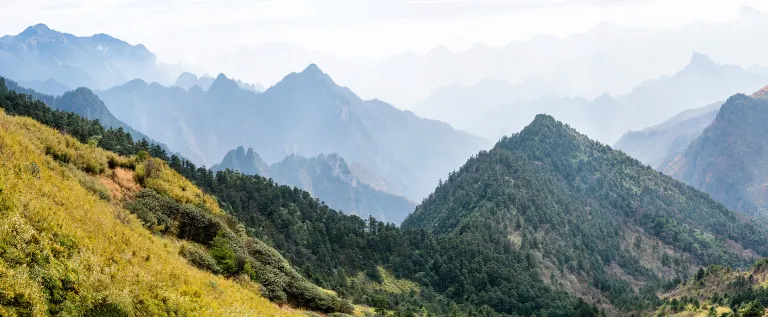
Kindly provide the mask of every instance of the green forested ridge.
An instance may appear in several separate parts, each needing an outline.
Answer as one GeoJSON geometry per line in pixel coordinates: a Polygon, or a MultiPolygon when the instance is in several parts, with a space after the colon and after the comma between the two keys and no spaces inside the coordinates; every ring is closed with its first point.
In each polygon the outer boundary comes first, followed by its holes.
{"type": "Polygon", "coordinates": [[[459,237],[480,232],[515,241],[520,251],[538,254],[555,267],[554,279],[564,281],[572,275],[607,295],[614,304],[627,309],[642,307],[639,296],[653,301],[654,296],[649,293],[667,279],[684,276],[699,265],[722,264],[737,267],[746,266],[758,256],[768,254],[764,232],[745,221],[705,194],[659,173],[622,153],[590,140],[567,126],[546,115],[538,115],[532,124],[518,134],[504,138],[491,150],[473,157],[457,172],[451,174],[416,210],[402,225],[406,228],[423,228],[442,236],[459,237]],[[495,224],[496,230],[487,230],[489,223],[495,224]]]}
{"type": "MultiPolygon", "coordinates": [[[[454,237],[440,237],[423,230],[405,230],[371,219],[365,221],[355,216],[348,216],[333,210],[299,189],[276,185],[270,180],[257,176],[248,176],[228,171],[214,173],[175,156],[168,158],[159,146],[150,146],[151,156],[167,159],[169,166],[218,199],[223,209],[244,222],[250,235],[274,246],[305,276],[320,286],[337,291],[341,296],[370,305],[381,311],[392,310],[404,316],[413,316],[426,310],[433,315],[461,315],[484,316],[507,315],[590,316],[599,314],[595,308],[563,292],[546,285],[534,269],[535,261],[530,254],[511,252],[508,241],[487,233],[454,237]],[[416,281],[421,289],[407,292],[393,292],[384,288],[376,289],[366,288],[359,278],[361,273],[370,281],[381,280],[380,266],[400,277],[416,281]]],[[[143,147],[133,143],[127,133],[116,130],[106,130],[96,122],[86,120],[70,113],[53,110],[41,103],[11,92],[2,95],[9,101],[0,103],[8,114],[28,116],[55,128],[69,133],[84,141],[92,140],[106,149],[128,154],[137,153],[143,147]]],[[[149,213],[147,222],[162,227],[163,215],[149,213]]],[[[226,270],[226,264],[208,267],[213,271],[226,270]]],[[[195,261],[203,267],[212,262],[203,258],[195,261]]],[[[137,214],[148,214],[137,209],[137,214]]]]}

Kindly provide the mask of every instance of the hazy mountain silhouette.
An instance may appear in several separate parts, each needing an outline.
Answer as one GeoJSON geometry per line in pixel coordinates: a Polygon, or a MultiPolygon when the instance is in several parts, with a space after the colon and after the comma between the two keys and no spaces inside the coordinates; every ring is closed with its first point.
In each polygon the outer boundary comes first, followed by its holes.
{"type": "MultiPolygon", "coordinates": [[[[733,65],[719,65],[703,54],[694,52],[687,67],[670,76],[665,76],[644,82],[625,95],[613,97],[604,94],[591,101],[580,98],[546,97],[529,102],[511,101],[486,114],[466,131],[490,138],[495,138],[521,129],[527,121],[538,113],[548,113],[556,116],[592,138],[607,144],[614,144],[626,130],[638,130],[655,125],[687,109],[721,100],[736,93],[747,91],[751,92],[763,86],[767,78],[733,65]]],[[[477,100],[493,100],[491,96],[477,100]]],[[[483,105],[475,105],[479,109],[484,109],[483,105]]]]}
{"type": "Polygon", "coordinates": [[[652,167],[657,168],[669,157],[674,158],[687,147],[689,143],[699,137],[704,129],[714,120],[723,102],[717,102],[707,106],[684,111],[658,125],[638,131],[630,131],[624,134],[613,147],[618,150],[622,150],[629,155],[652,167]]]}
{"type": "Polygon", "coordinates": [[[165,73],[157,69],[155,63],[156,57],[141,44],[132,45],[105,34],[98,34],[87,37],[81,37],[53,30],[43,24],[37,24],[26,29],[17,35],[4,37],[0,44],[0,75],[22,82],[54,80],[68,87],[104,88],[123,83],[133,78],[142,78],[152,81],[167,81],[165,73]]]}
{"type": "Polygon", "coordinates": [[[363,100],[346,87],[339,86],[316,65],[312,64],[302,72],[289,74],[281,81],[260,94],[239,88],[236,82],[221,75],[216,78],[208,91],[193,87],[186,91],[178,87],[167,87],[138,80],[98,93],[118,117],[164,142],[199,164],[213,165],[231,149],[241,145],[252,147],[268,163],[276,162],[291,154],[312,157],[324,153],[337,153],[352,163],[360,163],[386,179],[394,191],[415,200],[421,199],[438,180],[457,167],[464,159],[484,146],[486,141],[466,133],[454,130],[447,124],[432,120],[422,119],[410,112],[400,110],[379,100],[363,100]]]}
{"type": "MultiPolygon", "coordinates": [[[[173,86],[177,86],[182,88],[188,90],[194,86],[197,86],[204,90],[208,90],[211,86],[215,80],[215,78],[205,75],[198,78],[196,75],[189,72],[182,72],[179,76],[174,83],[173,86]]],[[[263,86],[257,83],[255,84],[250,84],[246,83],[241,80],[237,80],[236,82],[239,87],[246,90],[250,90],[256,92],[262,92],[266,89],[263,86]]]]}

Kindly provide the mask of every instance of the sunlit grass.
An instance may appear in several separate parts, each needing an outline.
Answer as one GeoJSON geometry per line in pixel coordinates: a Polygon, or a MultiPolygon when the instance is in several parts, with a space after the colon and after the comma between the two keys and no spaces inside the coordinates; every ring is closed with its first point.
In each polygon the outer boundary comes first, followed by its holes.
{"type": "MultiPolygon", "coordinates": [[[[251,282],[237,282],[193,268],[179,254],[181,242],[150,234],[134,216],[121,208],[97,178],[110,174],[110,160],[126,163],[127,159],[91,146],[82,144],[70,137],[41,125],[30,119],[7,116],[0,110],[0,316],[24,315],[45,316],[55,312],[65,315],[81,315],[85,312],[132,316],[160,316],[177,315],[200,316],[268,316],[303,315],[296,311],[282,309],[258,295],[258,285],[251,282]]],[[[212,210],[219,210],[213,198],[205,195],[187,180],[165,168],[160,168],[147,186],[181,201],[208,206],[212,210]]],[[[146,172],[144,165],[137,164],[137,173],[146,172]]]]}

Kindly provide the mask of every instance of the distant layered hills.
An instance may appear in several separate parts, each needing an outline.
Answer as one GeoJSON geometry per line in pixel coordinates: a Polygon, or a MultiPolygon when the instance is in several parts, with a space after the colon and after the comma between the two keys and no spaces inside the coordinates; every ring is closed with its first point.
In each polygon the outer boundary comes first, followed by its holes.
{"type": "MultiPolygon", "coordinates": [[[[105,34],[82,37],[56,31],[43,24],[39,24],[29,27],[17,35],[0,37],[0,75],[22,82],[42,82],[53,80],[68,88],[87,87],[94,89],[110,87],[127,81],[134,78],[143,78],[150,81],[168,82],[167,75],[156,66],[156,56],[141,44],[132,45],[105,34]]],[[[46,89],[45,92],[56,95],[54,89],[46,89]]]]}
{"type": "Polygon", "coordinates": [[[713,122],[702,132],[700,136],[689,144],[682,153],[669,159],[660,168],[663,172],[706,192],[729,208],[749,214],[763,216],[768,215],[768,151],[768,115],[768,102],[762,89],[752,96],[740,94],[731,97],[723,104],[713,122]]]}
{"type": "Polygon", "coordinates": [[[470,89],[442,89],[415,110],[419,114],[444,121],[471,133],[493,139],[520,130],[536,113],[547,113],[557,117],[594,139],[607,144],[614,144],[626,130],[639,130],[659,123],[687,109],[709,104],[717,100],[723,100],[735,93],[758,90],[768,80],[765,76],[745,70],[736,65],[720,65],[705,55],[693,52],[687,66],[670,76],[665,76],[643,82],[624,95],[614,96],[604,94],[592,100],[560,96],[557,89],[545,95],[548,83],[542,79],[518,86],[510,86],[505,89],[494,88],[501,85],[493,81],[482,81],[470,89]],[[537,95],[541,97],[530,98],[537,95]]]}
{"type": "Polygon", "coordinates": [[[714,120],[723,102],[716,102],[704,107],[687,110],[655,126],[638,131],[630,131],[624,134],[613,147],[624,152],[646,164],[655,168],[660,166],[666,159],[675,157],[687,147],[689,143],[699,137],[704,129],[714,120]]]}
{"type": "Polygon", "coordinates": [[[427,195],[438,181],[487,144],[486,140],[455,130],[445,123],[420,118],[410,112],[400,110],[380,100],[363,100],[347,88],[339,86],[314,63],[299,73],[292,73],[275,85],[260,94],[242,88],[234,81],[223,75],[218,75],[207,91],[193,86],[188,91],[178,87],[167,87],[138,80],[97,93],[117,117],[165,143],[199,164],[211,165],[219,161],[228,151],[241,145],[251,146],[267,163],[277,162],[290,154],[311,157],[324,153],[337,153],[351,164],[360,164],[387,180],[393,191],[416,201],[427,195]]]}
{"type": "Polygon", "coordinates": [[[704,193],[660,173],[621,152],[591,140],[570,127],[546,115],[538,115],[534,121],[519,133],[503,138],[491,151],[482,151],[444,181],[403,223],[404,228],[424,229],[441,236],[462,237],[482,245],[484,239],[504,241],[509,252],[528,259],[540,276],[551,285],[592,302],[605,309],[623,311],[640,309],[665,280],[689,275],[701,265],[719,264],[737,267],[746,266],[759,257],[768,255],[766,233],[704,193]]]}
{"type": "Polygon", "coordinates": [[[213,165],[211,170],[216,171],[228,169],[241,172],[248,175],[257,175],[272,179],[279,184],[298,187],[321,199],[332,208],[350,214],[357,215],[365,219],[372,216],[381,221],[400,224],[415,207],[414,203],[403,197],[380,191],[360,179],[348,165],[343,158],[336,154],[322,154],[316,157],[308,158],[296,155],[290,155],[276,163],[268,165],[250,148],[246,151],[243,147],[239,147],[227,153],[220,164],[213,165]]]}
{"type": "MultiPolygon", "coordinates": [[[[172,86],[177,86],[187,90],[195,86],[197,86],[204,90],[209,90],[215,79],[216,78],[206,75],[199,77],[193,73],[185,72],[180,74],[172,86]]],[[[241,89],[250,90],[256,92],[262,92],[266,89],[263,86],[257,83],[255,84],[250,84],[246,83],[241,80],[237,80],[236,82],[241,89]]]]}

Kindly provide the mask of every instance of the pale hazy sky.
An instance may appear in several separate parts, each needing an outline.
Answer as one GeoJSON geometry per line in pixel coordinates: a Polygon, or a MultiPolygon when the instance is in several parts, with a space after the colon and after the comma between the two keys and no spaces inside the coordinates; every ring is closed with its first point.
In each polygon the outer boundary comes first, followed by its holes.
{"type": "Polygon", "coordinates": [[[279,42],[290,43],[348,58],[375,59],[411,49],[421,53],[441,44],[454,51],[464,49],[477,42],[501,46],[512,40],[526,39],[536,34],[547,33],[562,37],[572,33],[584,31],[602,21],[628,26],[665,27],[675,28],[696,20],[723,20],[737,15],[742,6],[751,6],[768,13],[768,1],[763,0],[370,0],[79,0],[3,0],[0,16],[0,34],[16,34],[29,25],[44,23],[55,29],[79,35],[106,33],[132,43],[143,43],[164,62],[206,65],[205,50],[232,50],[262,43],[279,42]]]}

